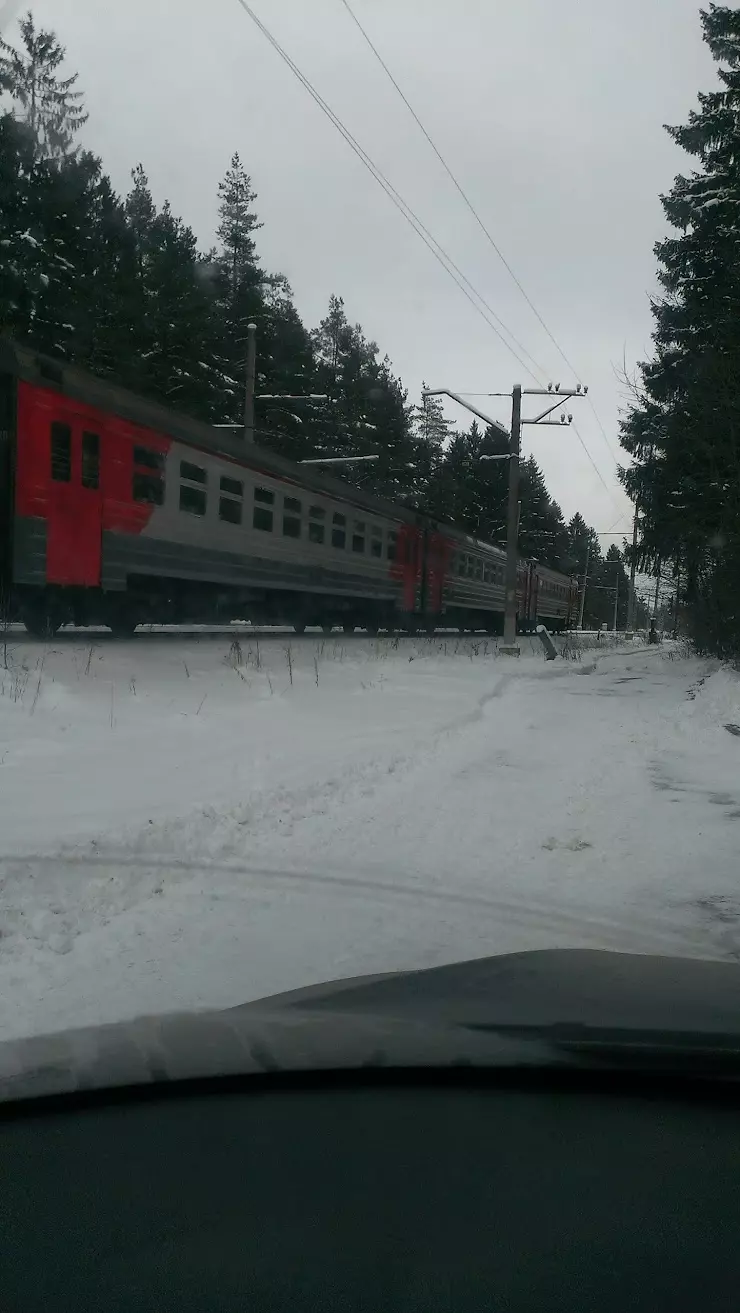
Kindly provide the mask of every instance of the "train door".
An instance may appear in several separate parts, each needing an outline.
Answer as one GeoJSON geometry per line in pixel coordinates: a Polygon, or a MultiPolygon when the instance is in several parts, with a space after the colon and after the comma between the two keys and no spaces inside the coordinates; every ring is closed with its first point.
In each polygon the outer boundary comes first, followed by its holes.
{"type": "Polygon", "coordinates": [[[438,617],[443,607],[445,579],[451,553],[451,544],[443,535],[433,530],[425,529],[423,537],[423,565],[421,610],[431,617],[438,617]]]}
{"type": "Polygon", "coordinates": [[[409,524],[402,524],[399,529],[397,538],[395,559],[390,572],[392,578],[401,585],[400,609],[411,615],[416,614],[421,606],[421,583],[422,537],[419,529],[409,524]]]}
{"type": "Polygon", "coordinates": [[[0,618],[4,617],[6,604],[10,594],[12,574],[13,497],[13,441],[15,425],[15,379],[10,375],[0,375],[0,618]]]}
{"type": "Polygon", "coordinates": [[[98,586],[100,582],[102,541],[102,495],[100,487],[100,426],[85,420],[71,409],[60,412],[49,408],[46,415],[48,442],[49,475],[47,509],[47,582],[70,586],[98,586]]]}

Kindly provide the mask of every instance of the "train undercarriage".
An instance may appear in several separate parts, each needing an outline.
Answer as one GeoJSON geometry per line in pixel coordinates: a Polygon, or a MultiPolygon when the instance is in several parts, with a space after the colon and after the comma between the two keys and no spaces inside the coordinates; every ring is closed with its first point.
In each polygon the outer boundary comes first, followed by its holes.
{"type": "MultiPolygon", "coordinates": [[[[287,625],[299,633],[316,626],[328,632],[338,626],[346,631],[428,633],[447,629],[498,636],[503,633],[503,615],[499,612],[456,607],[432,614],[403,612],[390,601],[273,590],[232,589],[191,581],[142,578],[132,578],[125,593],[94,588],[55,587],[19,589],[11,599],[7,618],[23,622],[28,632],[36,637],[52,637],[64,624],[82,627],[103,625],[122,638],[133,634],[138,625],[226,624],[235,621],[248,621],[257,625],[287,625]]],[[[547,628],[556,632],[565,628],[565,621],[546,620],[547,628]]],[[[518,626],[519,632],[532,632],[536,626],[535,620],[518,626]]]]}

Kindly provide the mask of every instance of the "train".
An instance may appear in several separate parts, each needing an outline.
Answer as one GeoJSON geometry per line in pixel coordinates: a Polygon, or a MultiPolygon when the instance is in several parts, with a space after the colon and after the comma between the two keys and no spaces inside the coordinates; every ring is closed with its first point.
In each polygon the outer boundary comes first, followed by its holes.
{"type": "MultiPolygon", "coordinates": [[[[503,629],[506,552],[409,506],[372,495],[310,465],[295,464],[236,433],[182,415],[26,345],[0,338],[0,592],[4,616],[21,620],[32,635],[50,637],[64,624],[108,626],[116,635],[131,635],[139,624],[225,623],[241,619],[267,625],[286,624],[301,632],[308,627],[420,632],[446,628],[497,634],[503,629]]],[[[558,631],[572,623],[577,593],[572,579],[533,560],[519,559],[517,577],[517,622],[521,632],[541,624],[558,631]]]]}

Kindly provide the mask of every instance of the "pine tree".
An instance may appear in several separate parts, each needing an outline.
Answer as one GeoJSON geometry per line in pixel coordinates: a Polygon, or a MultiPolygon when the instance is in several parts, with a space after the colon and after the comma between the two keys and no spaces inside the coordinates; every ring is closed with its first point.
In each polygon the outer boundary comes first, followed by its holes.
{"type": "MultiPolygon", "coordinates": [[[[261,226],[252,207],[256,197],[238,154],[233,155],[229,169],[218,188],[218,245],[213,255],[211,279],[218,341],[216,365],[221,377],[221,422],[243,423],[247,326],[249,322],[256,322],[258,329],[257,391],[269,391],[266,368],[271,362],[272,344],[268,342],[268,310],[265,297],[266,290],[277,281],[266,276],[258,261],[253,235],[261,226]]],[[[260,416],[255,414],[258,431],[262,426],[260,416]]]]}
{"type": "Polygon", "coordinates": [[[51,261],[51,252],[46,250],[46,232],[40,221],[38,197],[35,182],[35,164],[34,145],[30,132],[9,113],[0,117],[0,243],[0,328],[19,334],[29,334],[35,317],[37,299],[51,261]]]}
{"type": "Polygon", "coordinates": [[[534,458],[530,457],[520,466],[520,496],[519,545],[521,554],[555,568],[562,568],[562,563],[567,551],[567,534],[559,507],[550,498],[542,472],[534,458]]]}
{"type": "Polygon", "coordinates": [[[16,105],[19,117],[27,124],[36,143],[39,157],[58,160],[71,154],[74,136],[89,118],[82,106],[82,93],[74,88],[78,77],[77,73],[65,79],[57,75],[66,53],[53,32],[36,28],[31,11],[19,23],[22,47],[20,51],[0,38],[0,89],[9,93],[16,105]]]}
{"type": "MultiPolygon", "coordinates": [[[[456,432],[454,424],[445,417],[443,403],[439,397],[428,397],[410,410],[409,435],[413,458],[410,463],[413,469],[412,483],[409,493],[410,500],[421,509],[428,505],[430,483],[435,479],[445,458],[445,453],[456,432]]],[[[424,382],[423,391],[428,386],[424,382]]]]}
{"type": "Polygon", "coordinates": [[[588,627],[599,628],[605,623],[611,629],[614,623],[614,605],[616,592],[617,610],[617,628],[623,630],[626,626],[629,590],[629,579],[624,567],[623,553],[616,544],[611,544],[603,561],[596,561],[589,568],[589,585],[587,589],[585,622],[588,627]]]}
{"type": "Polygon", "coordinates": [[[699,110],[691,112],[687,125],[667,129],[674,140],[698,162],[691,175],[677,177],[670,193],[662,198],[665,214],[677,233],[656,245],[662,296],[654,301],[654,359],[642,365],[634,403],[623,424],[621,442],[634,461],[622,479],[642,512],[640,560],[652,567],[670,558],[681,564],[695,623],[695,632],[702,642],[729,651],[740,647],[740,611],[730,599],[740,591],[740,379],[740,183],[740,10],[714,3],[701,14],[704,38],[718,66],[721,89],[699,95],[699,110]]]}
{"type": "MultiPolygon", "coordinates": [[[[443,402],[439,396],[429,396],[413,409],[411,415],[411,423],[414,436],[429,449],[441,452],[446,448],[456,431],[455,424],[445,417],[443,402]]],[[[426,390],[427,384],[423,382],[422,391],[426,390]]]]}
{"type": "MultiPolygon", "coordinates": [[[[0,229],[3,233],[0,267],[0,322],[7,331],[31,341],[39,349],[56,352],[71,358],[85,358],[85,350],[77,336],[94,314],[104,315],[107,302],[103,295],[96,300],[90,294],[90,279],[100,274],[100,268],[91,258],[91,250],[100,231],[102,196],[106,189],[98,161],[89,154],[68,157],[53,164],[38,157],[30,129],[7,114],[0,119],[0,229]]],[[[108,243],[103,258],[115,259],[114,244],[108,243]]]]}
{"type": "Polygon", "coordinates": [[[331,296],[327,315],[312,336],[317,368],[318,390],[331,398],[331,420],[325,432],[322,455],[379,456],[378,462],[345,467],[344,476],[359,486],[402,499],[408,498],[414,490],[414,449],[406,391],[394,375],[388,358],[379,361],[377,344],[366,339],[360,325],[349,324],[341,297],[331,296]]]}
{"type": "Polygon", "coordinates": [[[233,296],[252,277],[257,267],[255,244],[251,234],[262,227],[252,208],[256,195],[251,186],[251,180],[243,168],[239,154],[235,151],[228,171],[218,188],[219,200],[219,223],[217,235],[221,243],[222,257],[227,270],[233,296]]]}
{"type": "Polygon", "coordinates": [[[213,293],[202,269],[193,232],[172,211],[168,201],[158,212],[152,198],[147,176],[140,164],[132,173],[133,185],[123,207],[128,226],[129,249],[127,255],[130,282],[123,303],[133,334],[122,371],[128,384],[172,407],[207,420],[219,421],[221,405],[221,377],[214,362],[217,342],[213,293]]]}

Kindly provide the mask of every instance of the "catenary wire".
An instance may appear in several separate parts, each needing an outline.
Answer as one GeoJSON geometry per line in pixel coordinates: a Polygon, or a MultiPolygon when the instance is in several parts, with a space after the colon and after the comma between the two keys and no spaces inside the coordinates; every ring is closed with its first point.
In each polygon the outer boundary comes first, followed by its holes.
{"type": "Polygon", "coordinates": [[[236,0],[242,9],[258,28],[340,133],[348,144],[424,242],[433,255],[457,284],[477,311],[530,377],[542,385],[545,372],[481,295],[382,172],[332,109],[245,0],[236,0]],[[532,363],[530,367],[497,328],[494,318],[532,363]]]}
{"type": "MultiPolygon", "coordinates": [[[[502,263],[563,361],[577,379],[578,372],[547,324],[503,253],[455,174],[407,97],[366,30],[354,12],[348,0],[340,1],[389,79],[458,192],[497,256],[502,263]]],[[[587,399],[598,425],[611,458],[616,461],[616,456],[590,394],[587,399]]]]}

